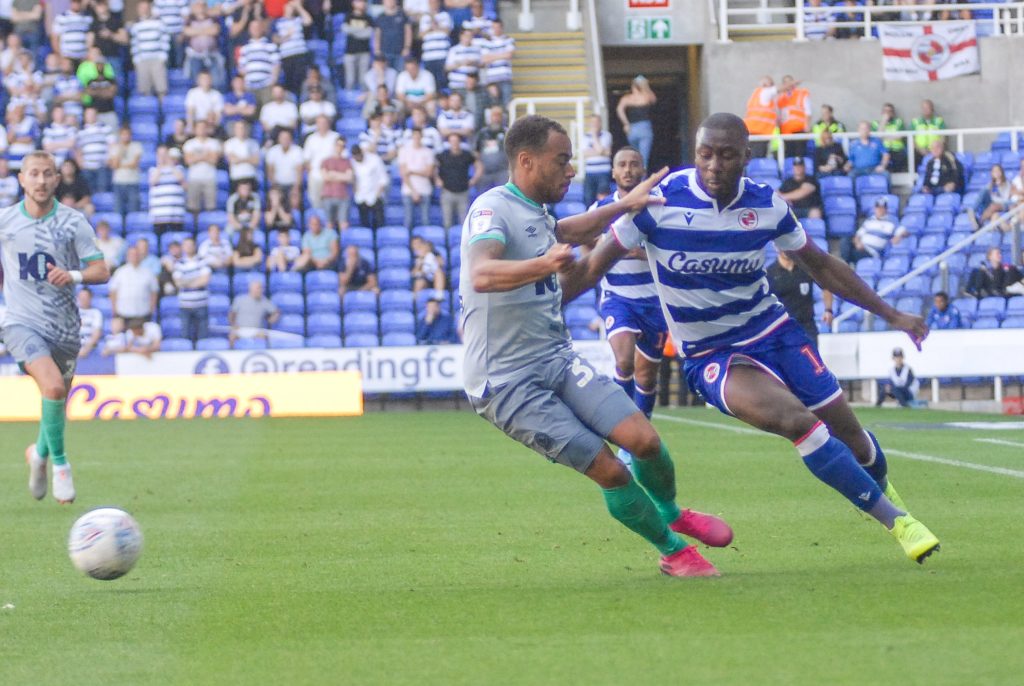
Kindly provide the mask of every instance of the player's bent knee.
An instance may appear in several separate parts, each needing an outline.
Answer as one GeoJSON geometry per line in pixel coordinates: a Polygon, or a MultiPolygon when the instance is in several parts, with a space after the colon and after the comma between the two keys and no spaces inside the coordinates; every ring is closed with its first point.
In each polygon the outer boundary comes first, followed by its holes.
{"type": "Polygon", "coordinates": [[[67,393],[66,385],[61,381],[60,383],[54,384],[47,383],[40,386],[41,397],[50,400],[61,401],[65,400],[67,393]]]}
{"type": "Polygon", "coordinates": [[[640,459],[653,459],[660,453],[661,445],[661,439],[654,427],[641,413],[637,412],[621,422],[615,428],[610,436],[612,441],[640,459]]]}
{"type": "Polygon", "coordinates": [[[614,456],[606,445],[597,455],[584,474],[591,479],[601,487],[607,489],[626,485],[632,478],[628,468],[614,456]]]}

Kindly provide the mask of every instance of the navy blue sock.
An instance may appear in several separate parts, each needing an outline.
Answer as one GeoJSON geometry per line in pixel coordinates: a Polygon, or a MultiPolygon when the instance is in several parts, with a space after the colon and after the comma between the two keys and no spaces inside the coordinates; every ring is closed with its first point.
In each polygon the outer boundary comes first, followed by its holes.
{"type": "Polygon", "coordinates": [[[639,385],[635,385],[635,391],[633,397],[635,403],[648,419],[651,418],[657,397],[656,388],[649,391],[640,387],[639,385]]]}
{"type": "Polygon", "coordinates": [[[808,434],[794,444],[809,470],[819,479],[847,498],[854,506],[866,512],[871,511],[882,496],[882,491],[874,480],[858,463],[852,452],[845,444],[831,436],[823,423],[819,422],[808,434]]]}
{"type": "Polygon", "coordinates": [[[626,392],[627,396],[633,399],[635,386],[634,381],[634,377],[632,372],[628,377],[622,374],[622,373],[616,366],[614,377],[614,381],[626,392]]]}
{"type": "Polygon", "coordinates": [[[869,431],[865,429],[865,433],[868,437],[873,447],[873,451],[872,458],[869,464],[863,466],[865,470],[876,482],[883,491],[887,484],[887,460],[875,436],[869,431]]]}

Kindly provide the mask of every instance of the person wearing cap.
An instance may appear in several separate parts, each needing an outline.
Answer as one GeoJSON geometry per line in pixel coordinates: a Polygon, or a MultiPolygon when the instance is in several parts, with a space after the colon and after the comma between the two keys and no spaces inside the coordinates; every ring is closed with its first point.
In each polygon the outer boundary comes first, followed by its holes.
{"type": "Polygon", "coordinates": [[[850,176],[855,177],[871,174],[887,174],[887,168],[891,157],[880,138],[871,135],[871,126],[868,121],[863,120],[858,123],[858,137],[850,142],[848,168],[850,176]]]}
{"type": "Polygon", "coordinates": [[[422,345],[436,345],[452,343],[456,342],[453,330],[453,321],[450,315],[444,312],[442,305],[443,300],[440,294],[436,292],[427,301],[423,310],[417,318],[415,330],[416,342],[422,345]]]}
{"type": "Polygon", "coordinates": [[[874,204],[873,216],[865,219],[854,235],[843,239],[841,246],[841,256],[847,263],[854,265],[861,259],[867,257],[880,258],[890,243],[896,245],[909,233],[905,227],[897,225],[889,216],[888,202],[885,197],[878,197],[874,204]]]}
{"type": "Polygon", "coordinates": [[[916,395],[920,386],[920,382],[915,376],[911,368],[905,364],[903,349],[897,346],[892,352],[893,366],[889,373],[888,379],[880,385],[876,407],[881,406],[887,398],[893,398],[903,407],[913,407],[917,404],[916,395]]]}
{"type": "Polygon", "coordinates": [[[651,120],[651,111],[657,101],[657,97],[652,89],[648,80],[642,75],[638,75],[631,81],[630,92],[625,94],[620,98],[616,108],[616,114],[622,125],[630,145],[640,151],[645,168],[650,168],[650,152],[653,141],[653,130],[651,120]]]}
{"type": "Polygon", "coordinates": [[[779,194],[791,207],[798,218],[821,218],[823,202],[820,193],[820,185],[816,179],[807,175],[805,163],[803,157],[798,157],[793,160],[792,175],[784,180],[778,190],[779,194]]]}

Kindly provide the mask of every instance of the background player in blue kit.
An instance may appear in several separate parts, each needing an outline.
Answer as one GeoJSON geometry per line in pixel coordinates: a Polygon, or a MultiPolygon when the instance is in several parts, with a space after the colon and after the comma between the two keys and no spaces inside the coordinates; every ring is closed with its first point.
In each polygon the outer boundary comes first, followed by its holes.
{"type": "Polygon", "coordinates": [[[96,244],[93,229],[81,213],[56,201],[55,194],[60,178],[54,159],[49,153],[36,151],[25,156],[18,178],[26,196],[22,202],[0,211],[0,259],[7,310],[2,332],[3,343],[25,372],[35,380],[42,396],[41,424],[37,441],[26,449],[26,459],[29,465],[29,490],[37,500],[46,495],[47,458],[53,461],[52,490],[54,498],[63,503],[74,502],[75,491],[64,448],[65,402],[74,375],[80,344],[80,318],[75,296],[75,285],[105,283],[109,278],[109,270],[96,244]]]}
{"type": "MultiPolygon", "coordinates": [[[[643,247],[638,247],[610,267],[601,282],[600,314],[605,324],[608,341],[615,359],[615,379],[647,417],[651,418],[656,398],[658,369],[662,359],[667,330],[650,267],[643,247]]],[[[620,196],[634,189],[645,177],[643,159],[639,151],[628,145],[616,151],[612,161],[612,176],[617,188],[615,193],[599,201],[598,206],[618,200],[620,196]]]]}
{"type": "Polygon", "coordinates": [[[769,290],[765,272],[765,247],[769,241],[792,257],[820,286],[884,319],[892,329],[906,331],[918,347],[929,331],[921,317],[897,311],[886,303],[842,261],[822,251],[806,234],[783,199],[768,186],[754,183],[741,175],[750,155],[747,130],[742,120],[731,114],[713,114],[702,123],[696,138],[696,168],[668,175],[657,189],[667,202],[662,206],[651,206],[634,216],[623,216],[612,227],[616,242],[605,240],[590,257],[602,264],[644,241],[670,331],[685,358],[684,368],[689,386],[717,408],[761,429],[790,439],[810,472],[878,521],[898,540],[908,557],[920,563],[939,547],[939,540],[910,514],[888,479],[885,456],[873,435],[862,428],[846,401],[834,375],[823,364],[814,345],[769,290]]]}

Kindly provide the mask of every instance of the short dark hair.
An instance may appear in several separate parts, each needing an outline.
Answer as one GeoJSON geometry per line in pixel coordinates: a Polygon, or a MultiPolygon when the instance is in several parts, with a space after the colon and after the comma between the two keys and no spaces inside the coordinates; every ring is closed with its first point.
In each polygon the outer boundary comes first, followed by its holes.
{"type": "Polygon", "coordinates": [[[947,292],[943,291],[940,290],[934,294],[934,297],[941,298],[948,300],[949,296],[947,292]]]}
{"type": "Polygon", "coordinates": [[[551,131],[567,135],[565,128],[555,120],[539,115],[527,115],[515,121],[507,131],[504,144],[506,155],[511,165],[514,165],[517,156],[522,150],[539,151],[546,144],[551,131]]]}

